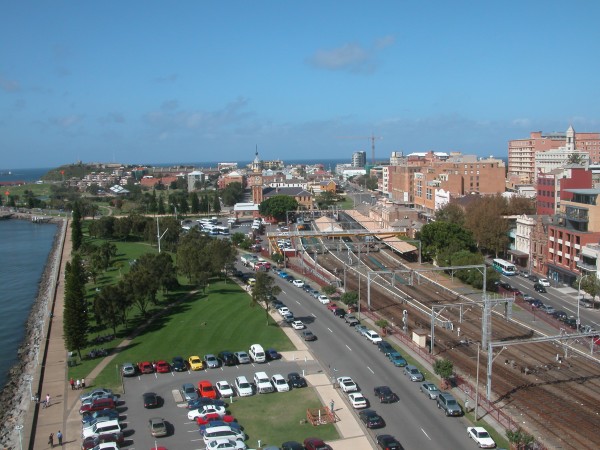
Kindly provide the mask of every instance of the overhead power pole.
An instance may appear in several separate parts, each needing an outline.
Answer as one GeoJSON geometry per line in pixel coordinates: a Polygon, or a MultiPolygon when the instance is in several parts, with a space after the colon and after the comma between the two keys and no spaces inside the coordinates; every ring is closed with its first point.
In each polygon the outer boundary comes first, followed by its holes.
{"type": "Polygon", "coordinates": [[[354,139],[361,140],[368,139],[371,143],[371,148],[372,164],[375,165],[375,140],[379,140],[384,138],[380,136],[375,136],[373,132],[370,136],[340,136],[337,138],[344,139],[354,139]]]}

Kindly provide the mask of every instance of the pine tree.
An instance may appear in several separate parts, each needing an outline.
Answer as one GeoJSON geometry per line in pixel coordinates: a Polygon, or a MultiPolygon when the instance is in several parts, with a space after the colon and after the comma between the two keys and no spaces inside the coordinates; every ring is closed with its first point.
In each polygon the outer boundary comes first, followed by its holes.
{"type": "Polygon", "coordinates": [[[72,213],[72,225],[71,223],[72,231],[72,240],[73,250],[76,251],[80,249],[83,239],[81,220],[81,211],[79,202],[75,202],[72,213]]]}
{"type": "Polygon", "coordinates": [[[71,262],[67,263],[65,274],[65,284],[64,313],[63,329],[65,344],[67,349],[76,351],[81,359],[81,349],[84,348],[87,342],[88,317],[87,312],[87,302],[85,296],[85,275],[80,256],[75,252],[71,262]]]}

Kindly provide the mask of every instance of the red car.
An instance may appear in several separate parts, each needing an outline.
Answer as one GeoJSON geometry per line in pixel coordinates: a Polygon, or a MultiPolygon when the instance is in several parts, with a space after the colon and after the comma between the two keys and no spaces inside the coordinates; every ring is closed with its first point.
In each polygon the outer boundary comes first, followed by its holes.
{"type": "Polygon", "coordinates": [[[161,360],[156,363],[156,372],[159,373],[169,373],[171,369],[169,363],[163,360],[161,360]]]}
{"type": "Polygon", "coordinates": [[[86,438],[83,440],[81,448],[83,450],[87,450],[92,449],[101,443],[110,443],[114,442],[120,445],[124,443],[124,436],[122,432],[111,433],[103,434],[86,438]]]}
{"type": "Polygon", "coordinates": [[[89,404],[85,404],[80,407],[79,414],[83,414],[87,412],[92,412],[99,411],[107,409],[115,409],[116,407],[115,403],[112,399],[108,398],[101,398],[95,400],[89,404]]]}
{"type": "Polygon", "coordinates": [[[203,417],[197,417],[197,421],[198,425],[204,425],[210,422],[215,421],[221,421],[229,423],[235,422],[235,418],[231,415],[227,414],[222,417],[219,414],[215,413],[211,413],[209,414],[208,414],[203,417]]]}
{"type": "Polygon", "coordinates": [[[140,362],[138,365],[139,372],[143,374],[150,374],[154,372],[154,370],[153,366],[150,362],[146,361],[144,362],[140,362]]]}
{"type": "Polygon", "coordinates": [[[304,445],[306,450],[332,450],[332,447],[324,443],[324,441],[318,438],[306,438],[304,441],[304,445]]]}
{"type": "Polygon", "coordinates": [[[327,305],[327,309],[331,311],[334,311],[339,308],[337,307],[339,306],[335,305],[337,304],[332,302],[327,305]]]}
{"type": "Polygon", "coordinates": [[[198,383],[198,391],[201,397],[216,399],[217,397],[217,392],[211,382],[207,380],[203,380],[198,383]]]}

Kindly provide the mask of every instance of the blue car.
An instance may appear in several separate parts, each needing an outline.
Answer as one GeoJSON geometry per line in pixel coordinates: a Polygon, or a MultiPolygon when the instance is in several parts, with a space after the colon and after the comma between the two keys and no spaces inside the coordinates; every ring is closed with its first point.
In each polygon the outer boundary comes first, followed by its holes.
{"type": "Polygon", "coordinates": [[[215,420],[200,426],[199,429],[200,434],[203,435],[205,431],[209,428],[224,426],[228,426],[232,429],[238,433],[242,431],[242,428],[240,424],[236,422],[226,422],[222,420],[215,420]]]}
{"type": "Polygon", "coordinates": [[[85,413],[82,417],[82,422],[84,426],[98,419],[117,420],[119,417],[119,412],[115,409],[111,409],[109,410],[105,410],[97,411],[90,413],[85,413]]]}
{"type": "Polygon", "coordinates": [[[280,271],[278,275],[282,278],[284,278],[284,279],[288,277],[288,274],[284,271],[280,271]]]}
{"type": "Polygon", "coordinates": [[[224,407],[225,406],[225,402],[221,400],[217,399],[212,399],[204,397],[200,397],[196,399],[189,401],[188,402],[187,408],[190,409],[196,409],[200,408],[205,405],[223,406],[224,407]]]}
{"type": "Polygon", "coordinates": [[[387,355],[391,362],[397,367],[403,367],[407,365],[407,362],[400,353],[396,351],[392,351],[387,355]]]}

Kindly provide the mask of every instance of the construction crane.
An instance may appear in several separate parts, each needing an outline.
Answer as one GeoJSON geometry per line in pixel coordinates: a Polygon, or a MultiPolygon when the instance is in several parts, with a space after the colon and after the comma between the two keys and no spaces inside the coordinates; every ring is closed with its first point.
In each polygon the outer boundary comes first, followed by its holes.
{"type": "Polygon", "coordinates": [[[372,164],[375,165],[375,141],[384,138],[380,136],[375,136],[372,132],[371,136],[340,136],[337,138],[344,139],[353,139],[362,140],[367,139],[371,142],[372,164]]]}

